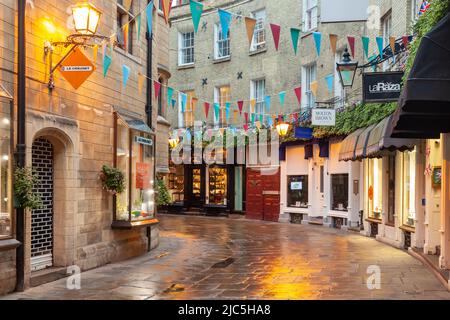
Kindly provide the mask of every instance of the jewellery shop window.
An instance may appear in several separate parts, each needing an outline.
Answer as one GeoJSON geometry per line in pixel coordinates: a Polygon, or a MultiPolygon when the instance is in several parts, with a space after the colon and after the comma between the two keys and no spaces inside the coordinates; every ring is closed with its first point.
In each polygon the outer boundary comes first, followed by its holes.
{"type": "Polygon", "coordinates": [[[116,134],[115,141],[116,147],[115,160],[115,167],[124,173],[125,177],[125,191],[114,196],[114,216],[113,227],[120,228],[129,228],[157,223],[155,219],[154,178],[154,152],[153,147],[154,136],[151,132],[151,130],[142,120],[125,120],[116,115],[115,118],[116,123],[115,128],[116,134]]]}
{"type": "Polygon", "coordinates": [[[382,159],[368,159],[368,173],[369,177],[368,198],[368,216],[374,219],[381,220],[382,216],[382,163],[382,159]]]}
{"type": "Polygon", "coordinates": [[[288,176],[288,182],[287,203],[288,207],[295,208],[308,208],[308,175],[301,175],[299,176],[288,176]]]}

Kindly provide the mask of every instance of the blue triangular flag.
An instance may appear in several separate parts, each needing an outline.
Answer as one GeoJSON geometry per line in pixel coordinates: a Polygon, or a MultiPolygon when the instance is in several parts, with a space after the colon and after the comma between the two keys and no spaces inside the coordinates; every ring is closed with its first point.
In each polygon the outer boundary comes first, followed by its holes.
{"type": "Polygon", "coordinates": [[[172,108],[174,108],[176,104],[176,100],[175,99],[171,99],[172,108]]]}
{"type": "Polygon", "coordinates": [[[268,118],[267,116],[267,123],[269,127],[272,127],[273,123],[273,119],[269,116],[268,118]]]}
{"type": "Polygon", "coordinates": [[[187,100],[187,94],[183,93],[179,94],[181,95],[181,109],[182,113],[184,113],[186,108],[187,100]]]}
{"type": "Polygon", "coordinates": [[[167,90],[167,100],[169,104],[172,100],[173,95],[174,91],[174,89],[170,87],[168,87],[167,90]]]}
{"type": "Polygon", "coordinates": [[[376,40],[378,48],[380,55],[381,58],[383,58],[383,51],[384,47],[383,49],[384,44],[383,41],[383,37],[376,37],[376,40]]]}
{"type": "Polygon", "coordinates": [[[153,4],[153,0],[147,5],[146,10],[147,20],[148,32],[151,37],[152,33],[152,29],[153,13],[153,9],[154,5],[153,4]]]}
{"type": "Polygon", "coordinates": [[[221,9],[218,9],[218,12],[220,20],[222,32],[224,39],[227,39],[228,37],[229,26],[231,22],[232,16],[233,15],[229,12],[221,9]]]}
{"type": "Polygon", "coordinates": [[[283,91],[279,93],[280,105],[283,107],[285,103],[285,99],[286,93],[287,92],[283,91]]]}
{"type": "Polygon", "coordinates": [[[103,62],[103,74],[105,78],[107,74],[107,73],[112,62],[112,58],[108,55],[105,55],[103,62]]]}
{"type": "Polygon", "coordinates": [[[203,4],[193,0],[190,0],[190,7],[193,24],[195,33],[197,33],[199,24],[203,9],[203,4]]]}
{"type": "Polygon", "coordinates": [[[129,78],[130,72],[130,68],[128,66],[124,65],[123,65],[122,69],[123,77],[123,86],[125,87],[127,84],[127,82],[129,78]]]}
{"type": "Polygon", "coordinates": [[[230,113],[229,115],[231,104],[230,102],[226,102],[226,120],[228,123],[229,117],[230,113]]]}
{"type": "Polygon", "coordinates": [[[265,96],[265,98],[264,98],[266,110],[268,111],[270,110],[271,102],[271,97],[269,96],[265,96]]]}
{"type": "Polygon", "coordinates": [[[320,56],[321,48],[321,33],[319,32],[313,32],[313,35],[316,48],[317,54],[319,56],[320,56]]]}
{"type": "Polygon", "coordinates": [[[330,74],[325,77],[325,78],[327,85],[328,90],[331,94],[333,90],[334,76],[333,74],[330,74]]]}

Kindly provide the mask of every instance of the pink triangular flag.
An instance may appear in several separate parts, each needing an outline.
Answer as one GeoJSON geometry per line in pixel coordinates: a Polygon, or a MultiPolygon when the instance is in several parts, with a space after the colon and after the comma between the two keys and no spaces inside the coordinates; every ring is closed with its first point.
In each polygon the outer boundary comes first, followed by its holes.
{"type": "Polygon", "coordinates": [[[153,83],[154,84],[155,98],[156,99],[158,99],[160,92],[161,87],[161,83],[159,83],[159,82],[155,80],[153,83]]]}
{"type": "Polygon", "coordinates": [[[249,125],[248,124],[244,124],[243,129],[244,127],[245,132],[247,132],[249,128],[249,125]]]}
{"type": "Polygon", "coordinates": [[[355,58],[355,37],[349,36],[347,37],[351,52],[353,58],[355,58]]]}
{"type": "Polygon", "coordinates": [[[281,31],[281,27],[279,25],[273,24],[271,22],[270,26],[271,28],[274,41],[276,50],[278,51],[280,36],[281,31]]]}
{"type": "Polygon", "coordinates": [[[301,104],[301,87],[298,87],[294,89],[297,99],[299,104],[301,104]]]}
{"type": "Polygon", "coordinates": [[[249,115],[248,112],[245,112],[244,115],[246,124],[247,122],[248,124],[248,119],[249,115]]]}
{"type": "Polygon", "coordinates": [[[237,102],[238,106],[238,108],[241,115],[242,113],[242,112],[244,101],[239,101],[237,102]]]}
{"type": "Polygon", "coordinates": [[[408,48],[409,42],[409,37],[407,36],[403,36],[402,38],[403,44],[406,50],[408,48]]]}
{"type": "Polygon", "coordinates": [[[205,101],[204,106],[205,118],[208,118],[210,106],[210,103],[206,102],[205,101]]]}

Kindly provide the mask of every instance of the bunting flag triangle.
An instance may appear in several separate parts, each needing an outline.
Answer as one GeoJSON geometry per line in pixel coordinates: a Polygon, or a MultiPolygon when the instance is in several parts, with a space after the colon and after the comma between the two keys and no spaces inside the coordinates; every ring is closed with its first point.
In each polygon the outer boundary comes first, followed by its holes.
{"type": "Polygon", "coordinates": [[[329,93],[332,93],[333,91],[334,78],[334,74],[330,74],[326,76],[325,79],[329,93]]]}
{"type": "Polygon", "coordinates": [[[330,42],[330,46],[333,53],[334,54],[336,54],[337,44],[338,36],[335,34],[330,34],[329,36],[330,42]]]}
{"type": "Polygon", "coordinates": [[[383,41],[383,37],[376,37],[376,40],[380,56],[383,58],[384,54],[383,56],[383,49],[384,45],[383,41]]]}
{"type": "Polygon", "coordinates": [[[105,78],[110,67],[112,62],[112,58],[109,55],[105,55],[103,63],[103,75],[105,78]]]}
{"type": "Polygon", "coordinates": [[[296,28],[291,28],[290,30],[291,34],[291,38],[295,54],[297,54],[298,50],[298,42],[300,34],[300,30],[296,28]]]}
{"type": "Polygon", "coordinates": [[[245,17],[245,21],[247,34],[249,45],[251,45],[253,40],[254,30],[257,20],[249,17],[245,17]]]}
{"type": "Polygon", "coordinates": [[[273,125],[272,118],[270,117],[267,118],[267,123],[269,127],[272,127],[273,125]]]}
{"type": "Polygon", "coordinates": [[[97,61],[98,51],[98,47],[99,49],[98,45],[94,45],[93,50],[93,64],[96,65],[97,61]]]}
{"type": "Polygon", "coordinates": [[[140,13],[136,18],[137,28],[137,38],[139,42],[140,39],[141,31],[142,17],[140,13]]]}
{"type": "Polygon", "coordinates": [[[278,51],[279,45],[280,35],[281,31],[281,27],[278,25],[270,23],[270,27],[272,32],[273,37],[276,50],[278,51]]]}
{"type": "Polygon", "coordinates": [[[167,89],[167,99],[168,103],[171,102],[173,96],[174,90],[173,88],[169,87],[167,89]]]}
{"type": "Polygon", "coordinates": [[[206,102],[204,104],[204,108],[205,118],[208,119],[210,106],[210,103],[206,102]]]}
{"type": "Polygon", "coordinates": [[[311,81],[310,88],[311,92],[313,93],[315,97],[317,96],[318,84],[318,82],[317,81],[313,81],[312,83],[311,81]]]}
{"type": "Polygon", "coordinates": [[[186,110],[187,100],[187,94],[183,93],[180,93],[181,97],[181,111],[183,114],[186,110]]]}
{"type": "Polygon", "coordinates": [[[190,5],[191,15],[194,27],[195,34],[196,33],[197,33],[200,20],[203,10],[203,4],[193,0],[190,0],[190,5]]]}
{"type": "Polygon", "coordinates": [[[147,5],[146,10],[147,22],[147,26],[149,35],[150,37],[152,34],[153,14],[153,12],[154,5],[153,4],[153,0],[147,5]]]}
{"type": "Polygon", "coordinates": [[[391,36],[390,38],[389,36],[390,46],[393,54],[394,52],[395,54],[396,49],[395,51],[395,45],[396,41],[395,37],[391,36]]]}
{"type": "Polygon", "coordinates": [[[249,115],[248,112],[246,112],[244,113],[245,123],[248,123],[249,119],[249,115]]]}
{"type": "Polygon", "coordinates": [[[369,48],[370,38],[366,36],[363,36],[362,38],[363,50],[366,57],[368,60],[369,48]]]}
{"type": "MultiPolygon", "coordinates": [[[[145,76],[143,74],[139,73],[138,76],[138,93],[141,94],[142,94],[144,82],[145,80],[145,76]]],[[[170,101],[169,99],[168,101],[170,101]]]]}
{"type": "MultiPolygon", "coordinates": [[[[169,21],[170,9],[171,11],[172,0],[162,0],[163,10],[164,17],[165,19],[167,25],[169,21]]],[[[153,3],[153,0],[152,1],[153,3]]]]}
{"type": "Polygon", "coordinates": [[[107,47],[107,43],[106,40],[102,42],[102,58],[104,62],[105,59],[106,51],[107,47]]]}
{"type": "Polygon", "coordinates": [[[220,105],[218,103],[214,103],[214,117],[216,121],[219,121],[220,111],[220,105]]]}
{"type": "Polygon", "coordinates": [[[313,32],[313,36],[316,48],[317,54],[319,56],[320,56],[321,48],[321,38],[322,36],[320,32],[313,32]]]}
{"type": "Polygon", "coordinates": [[[123,86],[126,87],[130,74],[130,68],[128,66],[124,65],[122,66],[123,82],[123,86]]]}
{"type": "Polygon", "coordinates": [[[255,122],[256,115],[257,114],[253,113],[251,115],[251,122],[253,126],[255,122]]]}
{"type": "Polygon", "coordinates": [[[297,98],[299,105],[301,104],[301,87],[298,87],[294,89],[295,94],[297,98]]]}
{"type": "Polygon", "coordinates": [[[175,108],[176,104],[177,101],[175,99],[171,99],[171,102],[172,108],[175,108]]]}
{"type": "Polygon", "coordinates": [[[409,42],[409,37],[407,36],[403,36],[402,39],[403,44],[405,48],[408,48],[409,42]]]}
{"type": "Polygon", "coordinates": [[[347,38],[351,52],[352,57],[355,58],[355,37],[351,36],[348,36],[347,38]]]}
{"type": "Polygon", "coordinates": [[[124,48],[128,48],[127,44],[128,44],[129,25],[129,22],[127,22],[123,27],[123,40],[124,48]]]}
{"type": "Polygon", "coordinates": [[[232,15],[230,12],[220,9],[218,9],[218,12],[221,26],[223,37],[224,35],[224,39],[228,39],[228,34],[230,23],[231,23],[232,15]]]}
{"type": "Polygon", "coordinates": [[[244,124],[243,127],[244,131],[247,132],[249,128],[248,124],[244,124]]]}
{"type": "Polygon", "coordinates": [[[256,103],[256,99],[252,99],[250,100],[251,112],[254,112],[255,110],[256,103]]]}
{"type": "Polygon", "coordinates": [[[130,11],[132,0],[123,0],[123,5],[126,10],[126,11],[130,11]]]}
{"type": "Polygon", "coordinates": [[[267,112],[270,110],[271,104],[271,97],[267,95],[264,99],[265,105],[267,112]]]}
{"type": "Polygon", "coordinates": [[[286,93],[287,92],[283,91],[279,93],[279,98],[281,107],[284,107],[285,103],[285,99],[286,93]]]}
{"type": "Polygon", "coordinates": [[[238,101],[237,103],[239,112],[242,116],[243,104],[244,106],[244,101],[238,101]]]}
{"type": "Polygon", "coordinates": [[[231,104],[230,102],[226,102],[225,107],[226,116],[226,120],[227,122],[229,121],[230,111],[231,104]]]}
{"type": "Polygon", "coordinates": [[[154,88],[155,94],[154,92],[155,98],[156,99],[158,99],[160,93],[161,87],[161,83],[155,80],[154,79],[153,86],[154,84],[154,88]]]}
{"type": "MultiPolygon", "coordinates": [[[[369,57],[368,61],[371,62],[376,59],[377,59],[377,55],[375,52],[373,55],[369,57]]],[[[375,72],[377,67],[377,65],[375,64],[373,64],[372,67],[373,72],[375,72]]]]}

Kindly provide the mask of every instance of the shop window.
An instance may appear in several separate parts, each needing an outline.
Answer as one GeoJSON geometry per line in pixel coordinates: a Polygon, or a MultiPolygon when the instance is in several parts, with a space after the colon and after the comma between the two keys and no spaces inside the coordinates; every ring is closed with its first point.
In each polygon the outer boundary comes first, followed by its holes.
{"type": "Polygon", "coordinates": [[[0,112],[0,190],[0,239],[12,237],[12,219],[11,214],[12,210],[11,205],[12,194],[11,185],[11,178],[10,171],[12,158],[10,152],[11,136],[11,119],[10,117],[11,113],[6,104],[2,104],[3,106],[0,112]]]}
{"type": "Polygon", "coordinates": [[[324,193],[324,166],[320,166],[320,183],[319,181],[320,187],[319,185],[320,189],[320,193],[324,193]]]}
{"type": "Polygon", "coordinates": [[[368,159],[368,180],[369,184],[368,189],[368,215],[370,218],[377,219],[381,220],[382,216],[382,184],[383,186],[382,177],[382,159],[368,159]]]}
{"type": "Polygon", "coordinates": [[[297,175],[295,176],[288,176],[287,197],[287,206],[295,208],[308,208],[308,175],[297,175]]]}
{"type": "Polygon", "coordinates": [[[332,210],[341,211],[347,211],[348,205],[348,174],[331,174],[331,205],[332,210]]]}
{"type": "Polygon", "coordinates": [[[415,222],[415,216],[416,212],[415,205],[415,181],[416,159],[416,150],[409,152],[403,152],[403,215],[403,224],[410,226],[414,226],[415,222]]]}
{"type": "Polygon", "coordinates": [[[209,204],[218,205],[227,205],[227,169],[219,167],[209,167],[209,204]]]}
{"type": "Polygon", "coordinates": [[[126,187],[124,192],[114,197],[114,216],[113,227],[122,228],[129,228],[149,224],[154,222],[155,207],[154,198],[154,157],[153,146],[154,136],[149,128],[142,120],[129,118],[125,116],[120,116],[114,112],[115,122],[115,146],[116,151],[113,164],[125,174],[126,183],[126,187]]]}
{"type": "Polygon", "coordinates": [[[180,203],[184,201],[184,166],[182,165],[171,165],[170,168],[170,173],[168,179],[169,192],[173,203],[180,203]]]}
{"type": "Polygon", "coordinates": [[[392,227],[395,223],[395,180],[396,172],[395,167],[396,163],[396,159],[395,155],[391,155],[388,159],[388,207],[387,224],[392,225],[392,227]]]}

